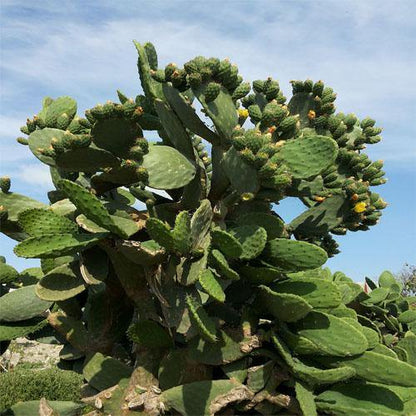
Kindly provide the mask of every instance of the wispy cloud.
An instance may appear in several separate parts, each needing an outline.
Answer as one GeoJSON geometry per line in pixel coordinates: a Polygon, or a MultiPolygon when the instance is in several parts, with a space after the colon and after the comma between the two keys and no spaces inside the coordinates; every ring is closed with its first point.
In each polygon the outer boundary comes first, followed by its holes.
{"type": "Polygon", "coordinates": [[[37,192],[43,191],[46,192],[54,188],[51,179],[50,175],[49,170],[45,165],[40,164],[38,165],[28,165],[24,166],[17,170],[13,173],[13,177],[29,185],[33,185],[37,187],[37,192]]]}

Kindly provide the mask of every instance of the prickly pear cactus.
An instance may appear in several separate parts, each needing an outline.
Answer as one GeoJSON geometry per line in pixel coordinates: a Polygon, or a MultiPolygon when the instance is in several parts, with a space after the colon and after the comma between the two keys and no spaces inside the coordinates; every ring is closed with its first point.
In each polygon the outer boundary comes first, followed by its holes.
{"type": "MultiPolygon", "coordinates": [[[[1,178],[1,232],[18,241],[14,251],[20,257],[41,259],[41,267],[20,272],[1,262],[0,337],[3,351],[8,341],[20,336],[63,344],[60,367],[83,373],[87,384],[82,402],[95,408],[95,415],[293,415],[411,415],[416,413],[416,311],[414,299],[401,297],[401,288],[388,271],[381,275],[378,284],[368,280],[366,290],[339,271],[334,274],[321,266],[339,250],[333,236],[370,228],[377,223],[386,204],[372,188],[385,182],[381,161],[372,162],[364,152],[365,147],[381,140],[374,120],[335,112],[335,92],[320,81],[292,81],[292,97],[288,101],[274,78],[245,83],[236,66],[229,61],[198,56],[180,67],[172,63],[160,68],[154,45],[135,43],[138,54],[138,68],[144,94],[129,98],[117,90],[120,103],[108,102],[86,111],[84,118],[77,115],[77,105],[71,97],[45,98],[41,110],[20,129],[28,137],[17,140],[49,167],[55,189],[49,193],[49,206],[10,191],[10,178],[1,178]],[[278,203],[286,197],[300,198],[306,210],[289,224],[278,215],[278,203]],[[158,133],[158,142],[146,140],[148,130],[158,133]]],[[[26,406],[48,406],[58,414],[60,410],[42,400],[26,406]]],[[[65,414],[78,414],[80,408],[71,404],[65,414]]]]}

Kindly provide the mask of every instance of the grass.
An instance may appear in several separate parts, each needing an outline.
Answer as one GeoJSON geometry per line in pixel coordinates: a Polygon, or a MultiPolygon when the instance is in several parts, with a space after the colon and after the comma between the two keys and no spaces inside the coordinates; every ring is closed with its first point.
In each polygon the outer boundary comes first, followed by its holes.
{"type": "Polygon", "coordinates": [[[0,410],[1,411],[20,401],[38,400],[44,396],[47,400],[74,401],[80,401],[80,388],[83,382],[83,376],[71,371],[61,370],[54,368],[40,370],[32,365],[24,366],[20,365],[13,370],[8,372],[0,373],[0,410]]]}

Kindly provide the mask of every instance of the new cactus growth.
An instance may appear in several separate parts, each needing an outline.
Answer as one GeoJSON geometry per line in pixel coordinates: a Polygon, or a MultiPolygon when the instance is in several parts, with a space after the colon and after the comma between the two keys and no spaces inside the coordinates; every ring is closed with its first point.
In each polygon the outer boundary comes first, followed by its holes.
{"type": "Polygon", "coordinates": [[[335,112],[335,92],[321,81],[292,81],[292,97],[288,102],[278,82],[271,78],[245,83],[236,66],[226,59],[197,57],[180,66],[172,63],[160,68],[154,45],[134,43],[138,52],[138,68],[144,94],[131,99],[118,90],[119,105],[110,101],[86,111],[85,118],[76,115],[77,105],[71,97],[46,98],[39,113],[20,130],[29,137],[20,139],[41,162],[49,166],[56,189],[49,193],[49,206],[10,191],[10,180],[4,176],[0,181],[1,232],[18,241],[15,250],[17,256],[41,259],[41,267],[20,273],[4,262],[0,263],[0,340],[6,342],[18,336],[42,337],[46,330],[55,332],[65,347],[60,357],[66,368],[81,369],[92,394],[83,400],[96,408],[94,415],[173,415],[196,416],[222,414],[304,415],[333,414],[411,415],[416,413],[416,310],[410,300],[400,296],[400,287],[388,272],[383,273],[378,284],[369,282],[373,292],[367,293],[344,274],[321,268],[329,257],[339,252],[333,236],[366,229],[377,223],[386,204],[371,188],[385,182],[381,161],[372,162],[363,151],[366,144],[378,143],[380,130],[373,120],[335,112]],[[306,210],[287,225],[278,214],[278,202],[288,197],[300,198],[306,210]],[[146,140],[149,129],[158,132],[158,142],[146,140]],[[201,118],[194,108],[199,104],[206,116],[201,118]]]}

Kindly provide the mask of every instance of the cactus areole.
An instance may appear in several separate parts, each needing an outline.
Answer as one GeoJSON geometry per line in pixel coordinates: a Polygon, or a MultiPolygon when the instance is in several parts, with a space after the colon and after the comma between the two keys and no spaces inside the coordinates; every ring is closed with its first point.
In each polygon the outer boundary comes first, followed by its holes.
{"type": "Polygon", "coordinates": [[[26,136],[17,141],[28,146],[36,158],[49,167],[55,189],[49,192],[49,206],[11,191],[9,177],[0,179],[1,232],[18,242],[14,250],[19,257],[40,259],[42,266],[18,272],[1,260],[0,339],[4,343],[21,336],[64,344],[59,361],[65,369],[82,372],[90,392],[80,403],[44,401],[20,403],[11,408],[17,414],[37,414],[39,407],[63,415],[77,415],[84,404],[95,407],[97,415],[308,415],[412,415],[416,410],[416,311],[410,298],[402,298],[400,286],[389,272],[383,272],[378,284],[368,280],[369,294],[341,272],[332,273],[322,265],[339,251],[333,236],[353,231],[365,231],[377,223],[386,204],[372,188],[385,183],[382,161],[371,161],[363,149],[381,140],[374,120],[335,112],[335,92],[321,81],[292,81],[292,96],[288,101],[274,78],[245,82],[234,64],[225,59],[197,57],[181,66],[171,63],[160,69],[154,45],[135,43],[143,93],[132,99],[117,91],[120,103],[108,102],[85,111],[85,118],[77,115],[77,104],[71,97],[45,98],[40,112],[20,129],[26,136]],[[279,215],[279,202],[288,197],[300,199],[306,207],[303,213],[287,224],[279,215]],[[158,132],[158,142],[146,140],[147,131],[158,132]]]}

